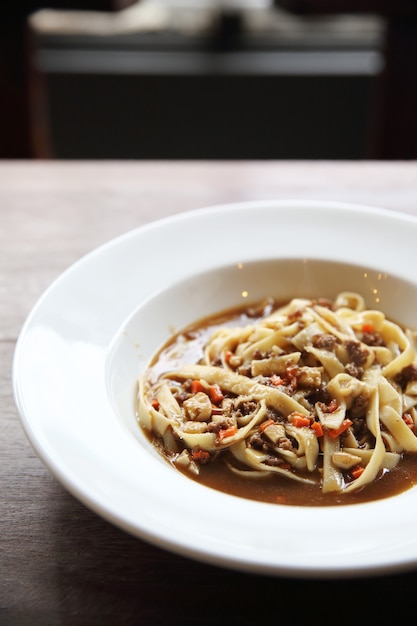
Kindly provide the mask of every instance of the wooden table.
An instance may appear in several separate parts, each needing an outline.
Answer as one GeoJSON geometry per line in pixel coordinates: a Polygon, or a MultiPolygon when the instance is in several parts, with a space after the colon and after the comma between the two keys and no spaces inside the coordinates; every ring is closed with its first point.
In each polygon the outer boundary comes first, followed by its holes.
{"type": "MultiPolygon", "coordinates": [[[[196,625],[224,623],[240,624],[302,623],[311,618],[314,623],[364,624],[378,618],[382,625],[401,620],[414,608],[417,572],[348,581],[298,581],[235,572],[187,560],[133,538],[94,514],[65,491],[42,465],[27,441],[18,418],[11,389],[11,365],[16,338],[27,314],[48,285],[80,256],[117,235],[167,215],[219,203],[282,198],[329,199],[370,204],[417,215],[417,162],[344,163],[340,162],[44,162],[0,162],[0,436],[0,626],[108,625],[119,626],[128,624],[161,625],[173,623],[196,625]]],[[[352,532],[361,532],[360,519],[352,532]]],[[[325,541],[316,528],[317,541],[325,541]]]]}

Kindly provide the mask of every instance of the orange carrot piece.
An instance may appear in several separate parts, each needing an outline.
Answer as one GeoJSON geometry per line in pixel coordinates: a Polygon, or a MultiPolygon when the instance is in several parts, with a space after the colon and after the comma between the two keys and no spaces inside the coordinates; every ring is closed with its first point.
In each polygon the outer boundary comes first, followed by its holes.
{"type": "Polygon", "coordinates": [[[327,433],[332,439],[336,439],[352,425],[352,421],[348,418],[344,419],[340,427],[336,429],[329,429],[328,428],[327,433]]]}
{"type": "Polygon", "coordinates": [[[205,392],[206,390],[200,380],[193,380],[191,383],[191,391],[192,393],[205,392]]]}
{"type": "Polygon", "coordinates": [[[154,410],[159,410],[159,405],[160,407],[159,401],[155,398],[154,398],[151,403],[152,408],[156,409],[154,410]]]}
{"type": "Polygon", "coordinates": [[[270,381],[273,386],[280,386],[284,384],[284,382],[282,378],[278,375],[277,374],[273,374],[269,379],[270,381]]]}
{"type": "Polygon", "coordinates": [[[208,451],[199,449],[194,449],[191,454],[192,454],[193,459],[197,461],[203,461],[201,462],[207,461],[210,457],[210,455],[208,451]]]}
{"type": "Polygon", "coordinates": [[[414,421],[411,415],[412,414],[406,413],[404,414],[403,415],[403,419],[406,425],[412,430],[414,429],[414,421]]]}
{"type": "Polygon", "coordinates": [[[332,399],[329,405],[328,404],[324,411],[324,412],[329,413],[335,412],[337,410],[338,406],[336,399],[332,399]]]}
{"type": "Polygon", "coordinates": [[[362,332],[365,333],[373,333],[375,330],[373,324],[369,323],[364,323],[362,326],[362,332]]]}
{"type": "Polygon", "coordinates": [[[292,424],[296,427],[306,427],[310,426],[310,418],[306,416],[299,414],[295,414],[292,418],[292,424]]]}
{"type": "Polygon", "coordinates": [[[323,428],[321,423],[317,421],[313,421],[311,425],[312,430],[313,430],[318,438],[323,436],[324,433],[323,428]]]}
{"type": "Polygon", "coordinates": [[[238,429],[237,430],[237,426],[232,426],[230,427],[225,429],[221,429],[218,434],[218,436],[221,441],[226,438],[230,437],[236,434],[238,429]]]}
{"type": "Polygon", "coordinates": [[[264,430],[275,423],[273,419],[268,419],[266,420],[260,424],[259,429],[262,432],[264,432],[264,430]]]}
{"type": "Polygon", "coordinates": [[[214,385],[209,386],[208,391],[211,401],[215,404],[219,404],[224,398],[224,396],[218,384],[214,384],[214,385]]]}
{"type": "Polygon", "coordinates": [[[362,466],[358,465],[353,468],[352,468],[351,472],[350,472],[353,479],[356,479],[360,477],[364,471],[365,468],[362,466]]]}

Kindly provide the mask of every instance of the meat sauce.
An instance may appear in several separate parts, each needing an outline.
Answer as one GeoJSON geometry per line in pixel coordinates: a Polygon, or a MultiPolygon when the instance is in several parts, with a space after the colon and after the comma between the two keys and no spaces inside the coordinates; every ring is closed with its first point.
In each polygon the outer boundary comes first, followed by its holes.
{"type": "MultiPolygon", "coordinates": [[[[274,474],[260,478],[242,476],[231,471],[228,465],[228,455],[226,451],[213,462],[201,465],[199,474],[195,475],[175,466],[176,471],[182,472],[189,478],[203,485],[234,496],[264,502],[300,506],[323,506],[348,505],[378,500],[396,495],[417,485],[417,454],[407,453],[397,466],[379,477],[372,483],[361,489],[348,494],[338,493],[323,494],[319,486],[294,481],[274,474]]],[[[199,321],[174,336],[155,357],[151,365],[154,380],[164,373],[187,363],[197,363],[202,356],[204,346],[210,336],[217,328],[227,326],[242,326],[255,323],[275,310],[281,304],[268,300],[255,307],[241,307],[229,310],[199,321]]],[[[157,438],[145,431],[146,435],[165,457],[169,460],[157,438]]]]}

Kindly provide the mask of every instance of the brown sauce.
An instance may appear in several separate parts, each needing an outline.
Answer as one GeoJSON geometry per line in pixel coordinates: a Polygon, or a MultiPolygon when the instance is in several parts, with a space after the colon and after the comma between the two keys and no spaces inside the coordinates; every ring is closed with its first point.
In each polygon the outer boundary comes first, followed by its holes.
{"type": "MultiPolygon", "coordinates": [[[[227,464],[227,453],[223,453],[213,462],[202,465],[198,476],[185,471],[183,473],[193,480],[210,488],[232,495],[262,502],[301,506],[330,506],[355,504],[378,500],[396,495],[417,485],[417,454],[406,453],[397,466],[358,491],[347,494],[339,493],[323,494],[319,485],[311,485],[295,481],[275,474],[260,478],[253,478],[241,476],[232,472],[227,464]]],[[[156,379],[163,373],[186,363],[197,363],[202,356],[203,347],[214,330],[221,326],[242,326],[255,323],[279,307],[280,303],[266,302],[256,308],[247,306],[228,310],[195,323],[174,336],[152,360],[152,378],[156,379]]],[[[162,455],[166,456],[158,440],[151,434],[145,431],[146,435],[160,451],[162,455]]],[[[183,471],[176,466],[175,471],[183,471]]]]}
{"type": "Polygon", "coordinates": [[[226,457],[218,463],[214,462],[201,467],[199,476],[194,477],[189,474],[186,474],[201,484],[229,494],[258,501],[299,506],[326,506],[354,504],[383,499],[400,493],[417,484],[417,455],[409,454],[401,460],[398,466],[361,490],[347,494],[333,493],[323,494],[319,486],[301,483],[279,476],[273,475],[266,478],[246,478],[233,474],[225,464],[226,457]]]}

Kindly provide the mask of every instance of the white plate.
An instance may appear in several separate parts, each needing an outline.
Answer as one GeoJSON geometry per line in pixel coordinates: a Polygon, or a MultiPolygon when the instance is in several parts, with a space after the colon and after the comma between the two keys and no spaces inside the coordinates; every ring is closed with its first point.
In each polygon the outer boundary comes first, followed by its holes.
{"type": "MultiPolygon", "coordinates": [[[[178,473],[158,456],[137,427],[134,416],[135,379],[158,344],[181,324],[239,301],[243,289],[249,285],[249,296],[261,294],[270,285],[271,273],[254,270],[256,262],[265,269],[274,258],[287,278],[286,289],[291,289],[295,278],[283,270],[282,259],[289,259],[286,268],[307,259],[311,262],[335,260],[342,263],[343,277],[329,274],[331,288],[344,288],[349,275],[348,266],[371,270],[360,284],[369,294],[379,293],[390,314],[402,317],[406,308],[409,318],[400,320],[412,326],[417,303],[417,219],[375,208],[333,203],[285,201],[226,205],[181,214],[130,232],[95,250],[66,271],[40,298],[21,331],[14,356],[13,381],[16,402],[28,439],[49,470],[77,498],[113,524],[160,547],[212,564],[253,572],[302,577],[353,576],[411,569],[417,565],[417,540],[412,530],[417,524],[417,492],[414,488],[396,497],[366,504],[322,508],[269,505],[231,496],[200,485],[178,473]]],[[[316,286],[308,280],[296,289],[316,286]]]]}

